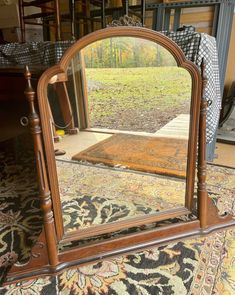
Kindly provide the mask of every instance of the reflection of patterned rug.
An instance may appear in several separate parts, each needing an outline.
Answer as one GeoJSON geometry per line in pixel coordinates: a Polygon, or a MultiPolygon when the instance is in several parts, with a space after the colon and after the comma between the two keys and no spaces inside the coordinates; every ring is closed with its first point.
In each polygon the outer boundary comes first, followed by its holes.
{"type": "Polygon", "coordinates": [[[98,197],[90,196],[83,196],[79,198],[75,198],[70,201],[64,202],[62,203],[63,213],[63,219],[65,231],[72,231],[79,228],[85,228],[89,227],[93,225],[101,224],[105,224],[113,222],[127,219],[138,216],[155,213],[159,210],[153,210],[144,206],[130,202],[121,201],[117,200],[112,200],[98,197]]]}
{"type": "MultiPolygon", "coordinates": [[[[101,224],[108,220],[120,220],[148,213],[183,206],[184,200],[184,182],[180,180],[157,176],[146,175],[117,170],[104,169],[98,166],[97,167],[75,164],[69,162],[57,161],[57,169],[59,176],[60,188],[60,192],[63,197],[64,222],[67,229],[74,230],[74,225],[85,228],[91,224],[101,224]],[[151,212],[149,208],[151,203],[151,212]]],[[[227,169],[210,165],[208,171],[208,190],[209,194],[216,202],[221,214],[225,212],[229,212],[233,214],[234,194],[235,180],[235,170],[227,169]]]]}
{"type": "Polygon", "coordinates": [[[130,169],[173,176],[184,177],[186,176],[186,167],[187,147],[188,141],[180,139],[165,138],[144,136],[125,134],[116,134],[108,138],[77,154],[72,157],[73,160],[86,161],[94,163],[102,163],[110,166],[121,165],[129,168],[130,169]]]}
{"type": "Polygon", "coordinates": [[[96,166],[75,164],[70,162],[57,161],[57,171],[59,176],[60,192],[64,201],[71,201],[76,196],[90,195],[102,197],[106,199],[134,202],[148,207],[150,203],[152,207],[160,210],[173,208],[176,204],[182,206],[184,203],[184,194],[185,184],[184,180],[164,177],[156,175],[143,174],[134,172],[127,172],[124,168],[123,170],[111,169],[103,169],[102,167],[96,166]]]}

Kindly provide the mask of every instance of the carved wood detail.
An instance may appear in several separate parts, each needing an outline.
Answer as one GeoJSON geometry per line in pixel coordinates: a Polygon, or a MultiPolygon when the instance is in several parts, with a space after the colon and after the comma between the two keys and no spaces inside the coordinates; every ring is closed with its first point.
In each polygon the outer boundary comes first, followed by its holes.
{"type": "Polygon", "coordinates": [[[125,15],[121,17],[117,20],[113,20],[109,25],[108,23],[107,27],[127,26],[132,26],[143,27],[143,24],[139,21],[127,15],[125,15]]]}
{"type": "Polygon", "coordinates": [[[13,266],[8,274],[7,279],[7,283],[9,283],[13,281],[22,279],[24,276],[24,274],[32,275],[34,271],[39,270],[40,268],[41,272],[43,272],[43,268],[49,266],[47,247],[47,243],[44,230],[43,230],[38,239],[38,240],[31,250],[31,256],[27,264],[22,265],[18,264],[13,265],[13,266]]]}

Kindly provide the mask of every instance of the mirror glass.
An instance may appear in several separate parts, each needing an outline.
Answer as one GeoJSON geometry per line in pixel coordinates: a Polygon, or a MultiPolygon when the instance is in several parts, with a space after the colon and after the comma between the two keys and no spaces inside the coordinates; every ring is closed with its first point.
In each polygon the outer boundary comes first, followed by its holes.
{"type": "Polygon", "coordinates": [[[65,232],[70,232],[95,226],[113,223],[167,211],[185,206],[186,175],[191,94],[191,76],[186,70],[178,67],[174,58],[165,48],[151,41],[133,37],[114,37],[94,42],[86,47],[73,57],[67,69],[67,77],[65,82],[52,82],[48,87],[48,93],[51,116],[52,135],[55,139],[54,145],[65,232]]]}

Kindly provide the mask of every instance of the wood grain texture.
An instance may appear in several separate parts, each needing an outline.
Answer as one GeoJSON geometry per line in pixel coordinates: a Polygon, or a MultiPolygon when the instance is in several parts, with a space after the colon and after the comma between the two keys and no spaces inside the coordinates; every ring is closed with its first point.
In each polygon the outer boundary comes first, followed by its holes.
{"type": "Polygon", "coordinates": [[[44,226],[46,241],[47,250],[49,263],[53,266],[58,265],[57,245],[56,243],[57,241],[54,224],[54,217],[53,213],[51,197],[49,187],[47,176],[46,167],[44,159],[44,154],[42,142],[41,135],[40,119],[36,111],[35,106],[35,92],[31,84],[31,74],[26,67],[25,76],[27,82],[27,86],[25,91],[25,95],[28,101],[30,110],[29,117],[30,130],[33,138],[34,146],[34,150],[36,162],[38,178],[39,188],[39,195],[41,202],[41,207],[43,216],[44,226]]]}

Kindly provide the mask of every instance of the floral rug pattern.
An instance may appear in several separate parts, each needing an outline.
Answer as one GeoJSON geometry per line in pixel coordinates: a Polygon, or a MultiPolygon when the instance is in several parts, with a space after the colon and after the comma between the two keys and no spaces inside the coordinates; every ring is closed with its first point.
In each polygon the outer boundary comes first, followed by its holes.
{"type": "Polygon", "coordinates": [[[43,294],[58,295],[56,294],[71,295],[75,294],[88,295],[100,295],[113,294],[117,295],[140,294],[147,295],[160,294],[167,295],[171,294],[190,295],[220,295],[222,294],[231,295],[235,294],[235,274],[234,270],[235,230],[230,230],[218,232],[207,237],[199,237],[178,242],[172,243],[166,246],[155,247],[139,252],[108,259],[91,264],[75,268],[72,268],[56,276],[47,276],[18,283],[9,285],[0,289],[1,294],[8,295],[15,295],[19,294],[24,295],[43,294]]]}
{"type": "MultiPolygon", "coordinates": [[[[42,229],[42,218],[40,209],[40,203],[38,197],[36,170],[33,166],[33,153],[30,151],[20,152],[20,148],[17,152],[11,150],[7,147],[4,147],[0,154],[0,239],[0,283],[2,282],[11,266],[16,262],[23,264],[27,262],[30,256],[32,246],[34,245],[42,229]]],[[[21,144],[19,141],[17,144],[21,144]]]]}
{"type": "MultiPolygon", "coordinates": [[[[69,161],[57,161],[57,170],[60,188],[60,193],[63,199],[62,206],[64,223],[66,230],[71,231],[77,228],[85,228],[91,225],[101,224],[157,212],[163,210],[180,207],[184,205],[184,196],[185,182],[180,179],[164,177],[157,175],[144,174],[121,170],[104,169],[103,167],[79,164],[69,161]]],[[[219,210],[219,214],[223,215],[226,212],[235,216],[235,169],[231,169],[208,165],[207,188],[209,195],[215,202],[219,210]]]]}

